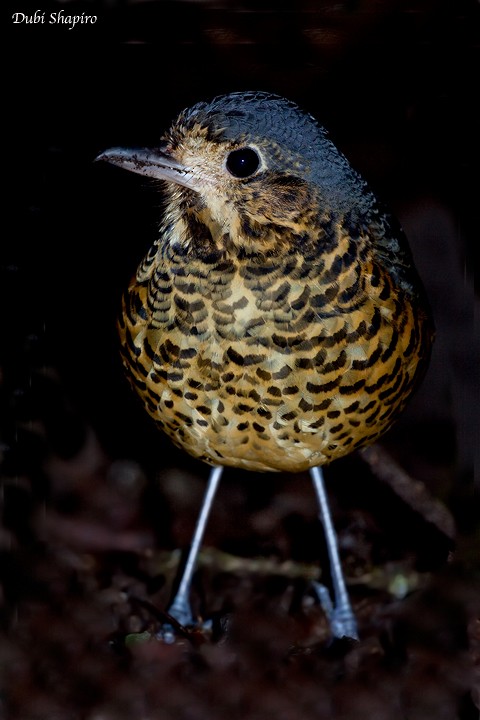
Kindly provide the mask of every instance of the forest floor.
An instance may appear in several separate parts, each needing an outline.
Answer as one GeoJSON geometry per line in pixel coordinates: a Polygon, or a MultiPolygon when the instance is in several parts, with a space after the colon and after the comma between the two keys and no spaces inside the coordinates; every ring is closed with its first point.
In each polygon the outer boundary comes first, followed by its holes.
{"type": "Polygon", "coordinates": [[[159,638],[182,555],[176,547],[187,547],[205,485],[196,472],[203,466],[158,468],[151,475],[134,460],[109,458],[91,427],[76,428],[82,442],[60,454],[43,423],[30,423],[18,445],[27,458],[19,475],[11,472],[19,464],[6,454],[3,473],[2,588],[3,621],[0,659],[3,684],[0,715],[17,720],[212,720],[216,718],[368,720],[475,720],[480,706],[480,598],[475,534],[456,537],[451,513],[422,484],[414,480],[379,446],[334,465],[327,478],[346,576],[359,627],[360,641],[332,640],[324,614],[312,590],[312,580],[328,581],[328,563],[309,476],[264,476],[228,472],[218,493],[191,595],[194,611],[212,622],[212,630],[179,630],[175,643],[167,644],[159,638]]]}

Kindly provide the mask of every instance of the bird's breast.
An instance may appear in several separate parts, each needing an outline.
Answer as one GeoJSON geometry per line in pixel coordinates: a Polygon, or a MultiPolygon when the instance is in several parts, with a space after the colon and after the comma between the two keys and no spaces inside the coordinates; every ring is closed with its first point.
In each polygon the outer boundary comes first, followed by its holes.
{"type": "Polygon", "coordinates": [[[250,469],[299,471],[315,465],[321,465],[374,440],[392,423],[414,386],[423,361],[424,334],[422,316],[394,286],[391,279],[364,250],[362,260],[346,251],[348,238],[331,255],[315,259],[297,255],[262,262],[227,260],[215,264],[193,263],[187,268],[181,264],[157,265],[146,275],[133,281],[125,297],[120,329],[124,364],[149,413],[169,436],[193,455],[211,463],[246,467],[250,469]]]}

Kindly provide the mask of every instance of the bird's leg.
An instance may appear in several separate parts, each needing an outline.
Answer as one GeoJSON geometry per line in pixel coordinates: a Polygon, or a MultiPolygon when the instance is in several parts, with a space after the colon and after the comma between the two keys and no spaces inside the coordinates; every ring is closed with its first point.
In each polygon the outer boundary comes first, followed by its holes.
{"type": "MultiPolygon", "coordinates": [[[[190,593],[192,580],[198,555],[202,542],[206,526],[217,488],[224,468],[220,466],[214,466],[211,470],[201,509],[197,521],[183,573],[177,592],[168,610],[169,614],[183,626],[193,625],[195,623],[190,604],[190,593]]],[[[162,632],[163,639],[168,642],[173,642],[173,627],[164,625],[162,632]]]]}
{"type": "Polygon", "coordinates": [[[328,551],[334,598],[333,605],[327,588],[319,583],[313,583],[323,608],[329,620],[332,633],[334,637],[339,638],[346,637],[354,639],[358,639],[357,627],[355,617],[351,607],[346,587],[339,556],[337,539],[331,516],[329,505],[324,483],[322,470],[318,467],[312,467],[310,471],[320,508],[320,518],[323,525],[328,551]]]}

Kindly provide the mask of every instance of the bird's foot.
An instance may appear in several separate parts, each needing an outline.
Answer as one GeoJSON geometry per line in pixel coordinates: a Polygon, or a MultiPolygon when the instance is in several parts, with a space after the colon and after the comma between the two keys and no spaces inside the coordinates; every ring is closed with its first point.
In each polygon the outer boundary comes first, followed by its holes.
{"type": "Polygon", "coordinates": [[[356,620],[350,604],[339,602],[334,606],[328,588],[324,585],[317,582],[313,582],[313,587],[328,620],[333,637],[340,639],[344,637],[355,640],[359,639],[356,620]]]}
{"type": "Polygon", "coordinates": [[[209,633],[212,628],[212,622],[208,620],[204,622],[194,619],[189,602],[185,598],[177,596],[169,608],[167,612],[170,622],[165,622],[157,634],[157,637],[167,644],[173,644],[178,637],[184,637],[195,631],[199,631],[203,633],[209,633]]]}

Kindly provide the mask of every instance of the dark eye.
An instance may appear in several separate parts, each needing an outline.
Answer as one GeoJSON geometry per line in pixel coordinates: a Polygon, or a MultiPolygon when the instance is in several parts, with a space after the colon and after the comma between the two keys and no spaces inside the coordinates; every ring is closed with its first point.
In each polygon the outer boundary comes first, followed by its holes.
{"type": "Polygon", "coordinates": [[[235,177],[240,178],[245,178],[253,175],[260,165],[260,159],[256,151],[251,148],[247,147],[233,151],[227,156],[226,163],[227,170],[235,177]]]}

